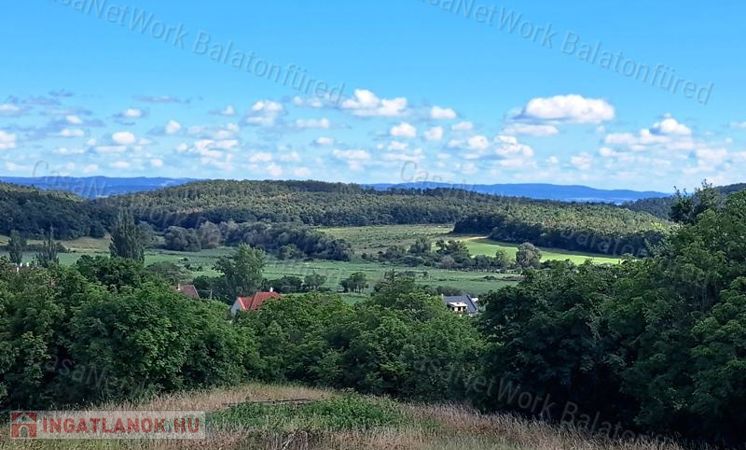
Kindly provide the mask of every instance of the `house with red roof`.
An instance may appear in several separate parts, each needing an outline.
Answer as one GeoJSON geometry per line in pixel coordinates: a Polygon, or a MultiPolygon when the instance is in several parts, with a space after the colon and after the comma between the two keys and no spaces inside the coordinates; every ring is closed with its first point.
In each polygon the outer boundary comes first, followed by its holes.
{"type": "Polygon", "coordinates": [[[237,297],[230,310],[231,314],[235,315],[240,311],[254,311],[259,309],[267,300],[274,299],[281,299],[281,295],[272,289],[269,291],[256,293],[252,296],[248,297],[237,297]]]}
{"type": "Polygon", "coordinates": [[[201,298],[196,288],[193,284],[177,284],[176,291],[188,297],[197,300],[201,298]]]}

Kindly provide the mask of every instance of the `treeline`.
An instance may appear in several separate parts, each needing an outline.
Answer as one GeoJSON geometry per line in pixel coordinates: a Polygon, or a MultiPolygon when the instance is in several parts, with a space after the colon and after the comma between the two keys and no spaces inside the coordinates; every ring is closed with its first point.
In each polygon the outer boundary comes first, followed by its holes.
{"type": "Polygon", "coordinates": [[[121,258],[85,258],[72,267],[36,268],[17,272],[4,261],[0,266],[0,408],[38,409],[140,399],[159,393],[261,380],[275,383],[292,380],[323,385],[345,386],[371,392],[423,399],[465,398],[465,388],[445,377],[450,367],[474,369],[481,342],[477,331],[469,322],[447,312],[439,298],[416,288],[411,280],[401,289],[395,276],[380,286],[370,300],[352,307],[333,294],[304,294],[266,303],[261,310],[230,321],[225,303],[192,300],[180,294],[139,263],[121,258]],[[426,363],[430,361],[444,361],[448,365],[439,376],[426,363]]]}
{"type": "MultiPolygon", "coordinates": [[[[475,319],[450,313],[438,296],[415,284],[414,278],[390,273],[367,300],[351,307],[334,294],[307,294],[268,301],[262,308],[228,321],[226,304],[189,300],[155,278],[155,272],[130,259],[84,258],[72,268],[25,269],[18,273],[5,262],[0,269],[0,408],[38,409],[74,404],[131,399],[160,392],[236,383],[242,380],[293,381],[423,401],[468,401],[487,411],[506,411],[559,422],[616,439],[642,434],[685,437],[727,446],[741,445],[746,439],[746,282],[746,193],[733,195],[720,207],[702,210],[667,239],[656,256],[615,266],[574,265],[568,262],[551,263],[547,269],[527,271],[525,281],[482,297],[483,313],[475,319]]],[[[221,259],[216,266],[231,294],[249,292],[261,285],[262,252],[243,245],[234,257],[221,259]]]]}
{"type": "Polygon", "coordinates": [[[376,191],[353,185],[312,182],[270,181],[208,181],[188,184],[158,191],[104,199],[98,202],[112,207],[133,209],[139,220],[147,221],[160,230],[172,226],[196,229],[205,220],[217,223],[230,221],[243,222],[269,221],[275,223],[292,222],[315,226],[357,226],[386,224],[457,223],[456,232],[490,233],[495,227],[490,225],[493,221],[508,227],[503,235],[510,242],[528,242],[573,250],[609,253],[609,248],[621,254],[625,246],[640,249],[647,240],[656,241],[671,228],[671,224],[651,216],[608,205],[554,202],[494,196],[450,189],[376,191]]]}
{"type": "Polygon", "coordinates": [[[51,229],[55,229],[55,236],[59,239],[72,239],[84,236],[103,237],[106,231],[105,226],[110,223],[112,216],[107,208],[95,205],[71,194],[51,191],[44,191],[4,183],[0,183],[0,234],[9,235],[14,229],[30,238],[40,238],[51,229]]]}
{"type": "Polygon", "coordinates": [[[746,190],[746,184],[737,184],[715,187],[704,183],[701,188],[697,189],[691,194],[679,191],[674,195],[667,197],[643,199],[631,202],[624,203],[621,207],[638,212],[646,212],[659,218],[668,220],[672,218],[672,208],[683,198],[690,198],[692,202],[697,203],[700,201],[700,195],[702,191],[714,193],[721,197],[726,197],[731,194],[746,190]]]}
{"type": "MultiPolygon", "coordinates": [[[[598,415],[613,423],[629,418],[642,430],[683,435],[735,446],[746,442],[746,375],[746,239],[746,193],[734,194],[718,207],[700,210],[681,230],[673,235],[657,257],[608,267],[557,264],[553,270],[531,273],[519,286],[506,288],[485,298],[487,305],[480,327],[492,350],[485,354],[485,370],[502,380],[563,406],[571,402],[578,414],[598,415]]],[[[520,411],[520,407],[494,392],[482,399],[485,405],[520,411]]]]}
{"type": "Polygon", "coordinates": [[[650,215],[633,213],[627,210],[598,205],[568,204],[561,207],[546,205],[529,208],[510,208],[485,213],[468,215],[455,223],[453,232],[464,234],[486,234],[492,240],[514,243],[529,242],[538,246],[619,256],[629,254],[638,257],[645,257],[651,254],[655,248],[671,230],[671,225],[662,222],[650,215]]]}
{"type": "Polygon", "coordinates": [[[196,229],[190,229],[174,226],[168,227],[164,233],[165,248],[170,250],[195,252],[205,249],[215,248],[221,245],[234,246],[245,244],[260,249],[281,259],[302,259],[306,258],[348,261],[354,255],[350,244],[341,239],[336,239],[310,227],[297,224],[272,224],[264,222],[248,223],[238,223],[231,221],[218,224],[204,222],[196,229]]]}
{"type": "MultiPolygon", "coordinates": [[[[306,181],[204,181],[154,191],[86,201],[70,195],[5,185],[0,191],[0,233],[7,234],[13,229],[28,237],[33,237],[54,228],[58,240],[88,235],[101,238],[114,225],[118,211],[130,209],[137,223],[145,223],[158,233],[167,233],[168,247],[194,250],[211,245],[215,229],[200,229],[206,224],[255,223],[290,224],[313,226],[358,226],[395,224],[458,223],[456,231],[475,232],[487,234],[493,231],[492,221],[502,225],[506,229],[493,237],[512,242],[524,242],[567,249],[619,254],[626,247],[642,248],[646,242],[656,240],[670,228],[670,223],[651,216],[608,205],[577,204],[503,197],[451,189],[375,191],[357,185],[306,181]]],[[[304,230],[304,236],[284,245],[294,245],[307,255],[318,253],[346,253],[329,241],[326,250],[313,250],[313,233],[304,230]]],[[[221,240],[234,239],[221,229],[221,240]]],[[[279,249],[267,248],[268,252],[279,253],[279,249]]]]}
{"type": "Polygon", "coordinates": [[[530,243],[522,243],[517,250],[515,261],[512,261],[504,251],[498,249],[494,256],[480,255],[472,256],[464,241],[438,239],[433,247],[433,243],[425,237],[420,237],[411,245],[407,248],[400,246],[392,246],[374,255],[364,253],[360,256],[364,259],[413,267],[422,266],[446,269],[483,271],[500,271],[518,268],[535,268],[539,267],[542,255],[540,250],[530,243]]]}

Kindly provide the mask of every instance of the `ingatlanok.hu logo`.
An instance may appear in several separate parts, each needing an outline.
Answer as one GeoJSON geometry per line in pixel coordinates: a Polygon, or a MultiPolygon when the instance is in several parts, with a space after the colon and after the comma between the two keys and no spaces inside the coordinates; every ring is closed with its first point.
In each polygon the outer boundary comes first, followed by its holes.
{"type": "Polygon", "coordinates": [[[200,440],[205,439],[205,413],[200,411],[35,411],[15,411],[10,413],[10,439],[143,439],[200,440]]]}

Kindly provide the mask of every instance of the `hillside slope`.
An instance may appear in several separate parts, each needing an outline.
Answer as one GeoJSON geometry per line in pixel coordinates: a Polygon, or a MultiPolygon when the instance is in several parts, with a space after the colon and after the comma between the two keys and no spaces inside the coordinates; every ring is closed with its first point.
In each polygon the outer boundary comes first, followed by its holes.
{"type": "Polygon", "coordinates": [[[206,220],[216,223],[231,221],[242,222],[262,221],[279,222],[295,222],[317,226],[360,226],[371,225],[460,223],[455,232],[490,234],[497,225],[504,225],[505,230],[495,239],[517,243],[528,242],[555,248],[617,254],[638,252],[620,250],[632,247],[640,249],[658,241],[671,229],[671,224],[646,213],[640,213],[606,204],[571,203],[489,195],[450,189],[415,190],[411,189],[379,191],[352,184],[284,181],[210,181],[193,183],[156,191],[102,199],[97,204],[113,208],[125,207],[134,210],[136,217],[162,229],[172,225],[193,228],[206,220]],[[614,241],[611,251],[595,243],[601,241],[614,241]]]}
{"type": "MultiPolygon", "coordinates": [[[[531,450],[581,449],[598,450],[682,450],[674,444],[659,444],[642,440],[638,442],[614,443],[600,435],[592,437],[582,433],[584,425],[577,423],[581,430],[572,431],[507,415],[484,415],[465,407],[454,405],[431,405],[399,403],[384,398],[354,395],[337,391],[278,385],[251,384],[230,388],[199,392],[165,395],[144,403],[132,405],[105,405],[97,410],[207,411],[207,439],[203,441],[8,441],[7,426],[0,428],[0,449],[105,449],[212,448],[233,449],[254,448],[291,450],[329,449],[350,450],[364,448],[378,449],[531,450]]],[[[639,438],[633,433],[629,432],[628,437],[639,438]]]]}

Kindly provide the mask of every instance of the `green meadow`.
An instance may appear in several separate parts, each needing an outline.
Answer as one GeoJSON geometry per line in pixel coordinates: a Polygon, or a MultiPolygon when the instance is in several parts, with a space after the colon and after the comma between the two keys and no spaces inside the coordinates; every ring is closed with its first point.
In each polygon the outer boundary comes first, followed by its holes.
{"type": "MultiPolygon", "coordinates": [[[[481,255],[494,256],[497,250],[503,250],[510,258],[514,259],[519,244],[504,243],[490,240],[483,236],[450,234],[454,226],[447,224],[440,225],[391,225],[377,226],[320,228],[335,237],[347,240],[353,247],[357,255],[364,253],[370,253],[375,254],[391,246],[399,246],[408,247],[419,237],[425,236],[433,241],[440,239],[448,240],[452,239],[464,241],[472,255],[481,255]]],[[[620,262],[620,258],[608,257],[602,255],[546,248],[541,248],[543,261],[556,260],[569,260],[579,265],[589,259],[594,263],[603,264],[607,263],[616,264],[620,262]]]]}

